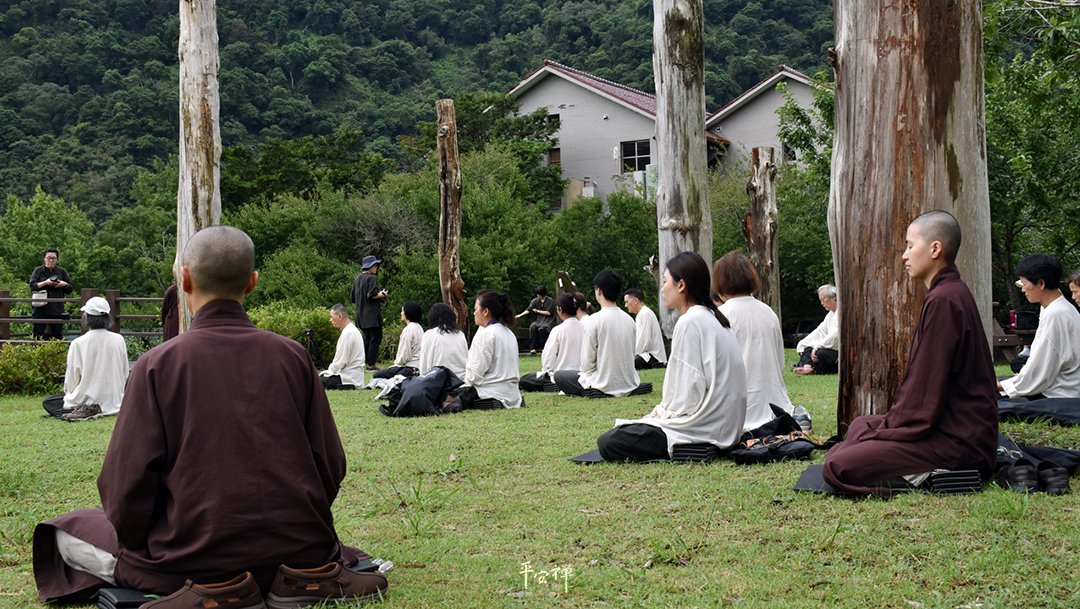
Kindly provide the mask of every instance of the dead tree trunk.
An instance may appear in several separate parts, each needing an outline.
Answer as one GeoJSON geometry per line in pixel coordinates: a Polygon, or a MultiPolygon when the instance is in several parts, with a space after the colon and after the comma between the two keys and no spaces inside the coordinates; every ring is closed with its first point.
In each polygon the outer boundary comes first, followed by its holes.
{"type": "Polygon", "coordinates": [[[777,317],[781,318],[781,305],[778,242],[778,213],[775,180],[777,169],[777,158],[773,147],[754,147],[751,152],[751,176],[746,187],[751,202],[743,226],[750,261],[760,276],[760,286],[754,296],[772,308],[777,317]]]}
{"type": "Polygon", "coordinates": [[[838,424],[842,432],[857,415],[887,412],[902,380],[909,345],[925,292],[924,286],[908,277],[901,262],[907,224],[919,213],[940,208],[958,217],[964,237],[957,264],[980,308],[988,338],[991,334],[990,226],[986,164],[981,11],[977,0],[915,1],[835,0],[836,47],[832,57],[836,78],[836,121],[829,214],[836,282],[840,291],[841,341],[838,424]]]}
{"type": "MultiPolygon", "coordinates": [[[[704,124],[705,108],[704,81],[704,21],[702,0],[654,0],[654,77],[656,92],[656,163],[658,167],[657,212],[659,240],[659,272],[662,277],[668,259],[688,250],[696,252],[712,265],[712,218],[707,197],[706,149],[704,124]]],[[[664,306],[661,299],[659,309],[661,326],[665,335],[671,337],[678,312],[664,306]]]]}
{"type": "Polygon", "coordinates": [[[461,198],[462,194],[462,178],[459,164],[455,114],[453,99],[443,99],[436,102],[439,129],[437,139],[437,149],[439,160],[440,204],[439,255],[439,270],[440,286],[443,299],[457,314],[458,327],[464,332],[467,328],[469,308],[464,296],[464,283],[460,274],[460,251],[462,216],[461,198]]]}
{"type": "MultiPolygon", "coordinates": [[[[180,105],[179,180],[177,199],[177,244],[173,271],[178,287],[182,287],[180,270],[183,265],[183,250],[190,237],[203,228],[220,223],[221,205],[219,186],[221,145],[220,139],[218,79],[219,63],[215,0],[180,0],[179,75],[180,105]]],[[[180,332],[186,331],[192,319],[182,291],[180,295],[180,332]]]]}

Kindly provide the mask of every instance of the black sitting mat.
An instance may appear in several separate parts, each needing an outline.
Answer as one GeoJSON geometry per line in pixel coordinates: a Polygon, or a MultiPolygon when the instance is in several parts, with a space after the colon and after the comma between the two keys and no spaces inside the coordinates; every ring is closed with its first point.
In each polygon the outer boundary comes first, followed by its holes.
{"type": "MultiPolygon", "coordinates": [[[[698,443],[696,444],[677,444],[672,449],[672,456],[671,460],[663,459],[640,461],[636,463],[653,463],[669,461],[678,462],[706,462],[714,460],[722,456],[722,451],[714,445],[707,443],[698,443]]],[[[597,463],[605,461],[600,455],[597,449],[569,459],[570,461],[580,463],[597,463]]]]}
{"type": "MultiPolygon", "coordinates": [[[[592,399],[600,399],[614,397],[591,387],[582,390],[582,396],[592,399]]],[[[627,395],[631,396],[650,394],[653,390],[652,383],[642,383],[627,395]]]]}
{"type": "Polygon", "coordinates": [[[1054,422],[1063,425],[1080,425],[1080,398],[1046,398],[1031,400],[1024,398],[1000,399],[998,403],[999,419],[1004,420],[1036,421],[1043,420],[1054,422]]]}
{"type": "Polygon", "coordinates": [[[103,588],[97,592],[91,600],[96,600],[99,609],[114,609],[135,608],[139,607],[143,604],[153,601],[156,597],[148,595],[140,591],[121,588],[103,588]]]}
{"type": "MultiPolygon", "coordinates": [[[[907,492],[921,490],[926,490],[938,494],[968,494],[977,493],[982,490],[982,483],[978,472],[974,470],[958,470],[938,472],[933,473],[924,485],[925,488],[915,488],[908,486],[896,486],[891,488],[892,492],[907,492]]],[[[812,464],[800,476],[794,487],[794,490],[833,494],[846,494],[842,491],[830,485],[823,479],[823,464],[812,464]]]]}
{"type": "Polygon", "coordinates": [[[550,381],[546,381],[543,386],[543,392],[552,393],[558,393],[559,391],[558,385],[550,381]]]}

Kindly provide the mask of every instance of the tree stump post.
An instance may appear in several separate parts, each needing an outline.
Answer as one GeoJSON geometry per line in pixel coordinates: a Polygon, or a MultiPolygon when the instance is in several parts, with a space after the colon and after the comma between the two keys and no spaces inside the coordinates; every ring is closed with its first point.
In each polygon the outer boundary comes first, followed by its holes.
{"type": "Polygon", "coordinates": [[[747,242],[748,258],[760,276],[760,286],[754,296],[772,308],[777,317],[781,319],[781,303],[778,244],[778,213],[775,181],[777,170],[777,159],[775,147],[754,147],[751,152],[751,175],[746,187],[751,202],[744,222],[743,231],[747,242]]]}
{"type": "MultiPolygon", "coordinates": [[[[179,180],[177,196],[177,242],[173,273],[178,287],[182,288],[180,271],[183,265],[183,249],[190,238],[201,229],[220,223],[221,203],[219,186],[221,146],[219,122],[219,90],[218,77],[220,69],[215,0],[180,0],[179,79],[180,140],[179,145],[179,180]]],[[[192,321],[182,290],[179,298],[180,316],[180,332],[186,331],[192,321]]]]}
{"type": "Polygon", "coordinates": [[[829,223],[839,300],[841,342],[837,426],[842,433],[857,415],[888,412],[902,380],[910,342],[925,293],[924,285],[909,278],[901,261],[907,224],[922,212],[939,209],[955,214],[964,234],[957,264],[981,311],[988,339],[991,335],[990,228],[984,118],[982,16],[977,0],[943,0],[939,2],[864,0],[835,0],[836,47],[830,54],[836,76],[836,124],[829,209],[829,223]]]}
{"type": "Polygon", "coordinates": [[[439,240],[439,278],[443,301],[451,307],[457,315],[458,326],[463,332],[467,330],[469,308],[464,296],[464,283],[460,274],[460,250],[462,219],[462,179],[459,161],[454,104],[452,99],[441,99],[436,102],[438,120],[437,151],[439,159],[440,205],[439,240]]]}
{"type": "MultiPolygon", "coordinates": [[[[707,195],[707,157],[704,126],[705,106],[704,79],[704,21],[702,0],[654,0],[654,45],[653,61],[656,96],[656,146],[655,163],[658,169],[657,210],[659,253],[659,274],[662,278],[668,260],[685,251],[695,251],[712,265],[712,218],[707,195]]],[[[658,309],[662,329],[666,337],[671,337],[678,312],[666,307],[661,296],[658,309]]]]}

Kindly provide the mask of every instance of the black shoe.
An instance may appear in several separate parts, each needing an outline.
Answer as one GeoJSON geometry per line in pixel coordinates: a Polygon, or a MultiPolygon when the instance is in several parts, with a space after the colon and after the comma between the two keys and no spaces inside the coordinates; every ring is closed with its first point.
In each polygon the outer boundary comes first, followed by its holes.
{"type": "Polygon", "coordinates": [[[1063,494],[1071,492],[1069,479],[1069,475],[1066,469],[1050,461],[1043,460],[1037,468],[1037,474],[1039,486],[1039,490],[1046,493],[1053,494],[1063,494]]]}
{"type": "Polygon", "coordinates": [[[1039,488],[1039,476],[1034,465],[1028,459],[1020,458],[1012,465],[1003,465],[997,472],[996,481],[999,486],[1018,492],[1037,492],[1039,488]]]}

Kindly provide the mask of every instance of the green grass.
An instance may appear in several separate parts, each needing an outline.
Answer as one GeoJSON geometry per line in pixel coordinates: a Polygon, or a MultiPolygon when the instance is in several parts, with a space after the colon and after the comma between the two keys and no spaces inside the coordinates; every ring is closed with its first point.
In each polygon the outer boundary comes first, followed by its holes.
{"type": "MultiPolygon", "coordinates": [[[[653,395],[611,400],[590,400],[530,393],[526,409],[400,420],[379,415],[372,391],[336,392],[329,397],[349,459],[349,472],[334,507],[341,539],[396,563],[385,607],[808,607],[1080,607],[1076,583],[1080,576],[1080,496],[1022,496],[994,488],[975,496],[900,495],[890,501],[845,499],[791,491],[806,461],[747,467],[730,463],[577,466],[566,459],[595,447],[595,438],[616,419],[645,415],[658,400],[663,370],[642,373],[657,388],[653,395]],[[531,570],[527,589],[522,564],[531,570]]],[[[40,419],[40,396],[0,398],[0,607],[39,607],[32,577],[30,539],[35,523],[71,510],[100,505],[94,482],[114,423],[108,419],[75,424],[40,419]]],[[[792,400],[810,409],[818,437],[835,433],[836,376],[800,377],[785,373],[792,400]]],[[[1009,434],[1023,441],[1044,438],[1057,446],[1080,446],[1080,429],[1033,425],[1004,425],[1009,434]]],[[[539,368],[539,357],[523,358],[522,373],[539,368]]]]}

